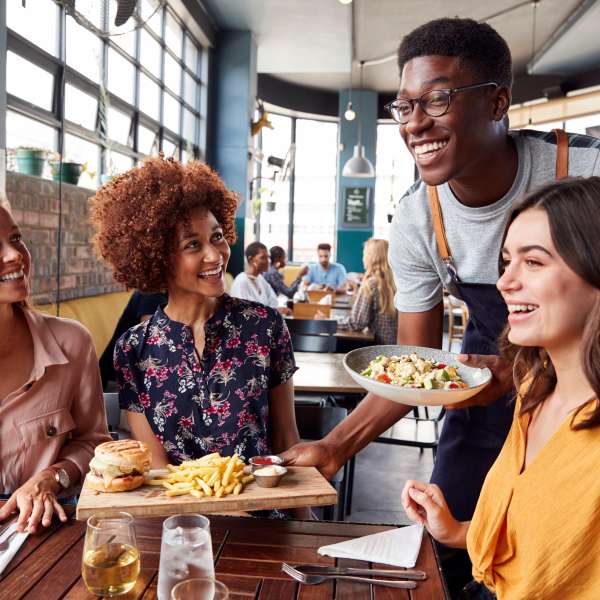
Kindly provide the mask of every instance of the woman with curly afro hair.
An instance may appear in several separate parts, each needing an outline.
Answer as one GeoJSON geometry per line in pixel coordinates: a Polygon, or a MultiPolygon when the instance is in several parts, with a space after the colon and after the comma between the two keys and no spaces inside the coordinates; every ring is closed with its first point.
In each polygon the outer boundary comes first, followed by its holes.
{"type": "Polygon", "coordinates": [[[152,318],[129,329],[116,343],[114,358],[121,408],[126,411],[132,436],[149,444],[154,468],[215,452],[246,457],[283,451],[299,441],[294,413],[292,375],[296,369],[288,330],[276,309],[225,295],[225,273],[235,235],[236,196],[227,189],[217,174],[204,164],[196,161],[184,164],[157,156],[121,175],[98,190],[91,202],[91,221],[96,229],[95,244],[101,257],[113,266],[115,280],[144,292],[168,291],[168,304],[158,308],[152,318]]]}

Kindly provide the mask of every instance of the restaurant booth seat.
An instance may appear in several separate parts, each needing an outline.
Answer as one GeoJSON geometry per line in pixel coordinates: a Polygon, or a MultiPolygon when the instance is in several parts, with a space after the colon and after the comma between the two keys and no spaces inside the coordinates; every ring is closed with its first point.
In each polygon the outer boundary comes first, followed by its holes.
{"type": "MultiPolygon", "coordinates": [[[[102,354],[112,336],[118,321],[133,291],[124,291],[113,293],[61,301],[58,316],[75,320],[84,325],[91,335],[98,358],[102,354]]],[[[36,309],[47,314],[56,315],[56,304],[51,304],[35,306],[36,309]]]]}
{"type": "Polygon", "coordinates": [[[301,269],[303,265],[291,265],[287,264],[281,271],[283,275],[285,285],[289,287],[297,279],[301,269]]]}

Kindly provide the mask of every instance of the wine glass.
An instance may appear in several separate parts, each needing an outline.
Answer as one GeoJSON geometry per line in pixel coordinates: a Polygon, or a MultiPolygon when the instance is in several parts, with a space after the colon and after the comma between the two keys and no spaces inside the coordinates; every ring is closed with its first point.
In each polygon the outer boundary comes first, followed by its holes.
{"type": "Polygon", "coordinates": [[[180,514],[167,518],[163,523],[157,595],[159,600],[170,600],[171,589],[179,582],[190,578],[201,577],[214,579],[214,570],[210,523],[206,517],[198,514],[180,514]]]}
{"type": "Polygon", "coordinates": [[[208,578],[192,578],[178,583],[173,588],[171,594],[171,600],[228,600],[229,596],[228,588],[221,582],[208,578]]]}
{"type": "Polygon", "coordinates": [[[133,517],[127,512],[117,512],[106,517],[91,516],[87,522],[87,526],[82,563],[82,576],[85,584],[89,591],[95,595],[111,597],[126,593],[133,588],[140,573],[140,558],[136,541],[133,517]]]}

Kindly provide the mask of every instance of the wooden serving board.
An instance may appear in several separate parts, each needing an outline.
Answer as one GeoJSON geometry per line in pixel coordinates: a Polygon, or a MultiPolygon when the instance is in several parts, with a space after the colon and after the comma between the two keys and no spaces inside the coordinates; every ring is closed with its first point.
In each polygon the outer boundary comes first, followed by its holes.
{"type": "Polygon", "coordinates": [[[196,498],[191,495],[168,497],[162,487],[145,485],[129,492],[104,493],[88,488],[86,478],[76,509],[76,518],[83,521],[93,515],[102,517],[118,511],[124,511],[136,516],[167,516],[173,514],[195,512],[206,513],[240,511],[332,505],[337,503],[337,492],[314,467],[287,467],[288,471],[278,486],[273,488],[261,488],[254,481],[247,484],[242,493],[237,496],[230,495],[220,498],[210,497],[196,498]]]}

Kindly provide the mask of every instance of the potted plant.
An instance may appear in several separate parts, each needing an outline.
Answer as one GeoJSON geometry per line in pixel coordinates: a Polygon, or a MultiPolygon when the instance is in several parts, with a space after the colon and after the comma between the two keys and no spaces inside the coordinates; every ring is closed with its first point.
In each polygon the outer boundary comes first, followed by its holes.
{"type": "Polygon", "coordinates": [[[47,151],[41,148],[27,147],[20,146],[15,149],[14,153],[16,164],[16,171],[20,173],[40,177],[42,174],[47,155],[47,151]]]}
{"type": "Polygon", "coordinates": [[[82,173],[87,172],[93,180],[96,172],[90,171],[87,163],[81,163],[69,160],[64,160],[61,162],[59,154],[54,159],[49,162],[51,170],[52,178],[55,181],[60,181],[62,178],[62,182],[77,185],[80,177],[82,173]]]}

